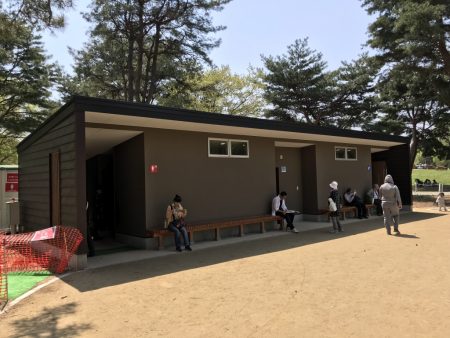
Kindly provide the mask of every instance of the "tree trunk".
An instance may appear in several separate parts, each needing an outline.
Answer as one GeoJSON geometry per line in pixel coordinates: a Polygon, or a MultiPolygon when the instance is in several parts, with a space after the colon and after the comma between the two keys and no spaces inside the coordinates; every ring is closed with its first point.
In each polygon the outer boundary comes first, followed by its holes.
{"type": "Polygon", "coordinates": [[[134,39],[130,34],[130,38],[128,42],[128,49],[127,64],[128,86],[127,92],[128,94],[127,101],[133,102],[134,100],[134,72],[133,65],[134,39]]]}
{"type": "MultiPolygon", "coordinates": [[[[442,58],[444,67],[444,71],[448,77],[449,75],[450,77],[450,52],[447,48],[446,39],[446,33],[443,33],[440,37],[438,43],[438,48],[442,58]]],[[[440,24],[444,25],[444,23],[442,19],[440,24]]]]}
{"type": "Polygon", "coordinates": [[[417,133],[416,126],[417,125],[413,124],[412,132],[409,149],[410,159],[410,170],[412,171],[414,164],[415,159],[417,154],[418,144],[417,133]]]}
{"type": "Polygon", "coordinates": [[[140,102],[144,102],[144,95],[142,95],[142,89],[141,84],[143,64],[144,46],[144,25],[143,21],[144,9],[144,4],[142,0],[140,0],[138,6],[139,6],[138,15],[138,27],[137,40],[136,38],[138,48],[137,51],[136,79],[134,89],[135,89],[136,101],[140,102]]]}
{"type": "Polygon", "coordinates": [[[161,28],[160,23],[156,23],[156,31],[154,37],[154,49],[153,53],[151,70],[150,75],[150,85],[148,99],[148,103],[152,103],[155,98],[156,91],[157,73],[157,65],[158,59],[159,47],[161,36],[161,28]]]}

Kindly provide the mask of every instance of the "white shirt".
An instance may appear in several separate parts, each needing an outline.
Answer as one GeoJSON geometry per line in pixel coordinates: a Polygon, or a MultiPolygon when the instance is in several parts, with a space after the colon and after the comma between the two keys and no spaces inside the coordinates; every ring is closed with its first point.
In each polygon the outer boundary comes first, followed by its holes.
{"type": "MultiPolygon", "coordinates": [[[[279,195],[278,195],[273,199],[272,204],[272,215],[274,216],[276,215],[276,211],[279,211],[280,203],[281,199],[279,195]]],[[[281,208],[283,211],[287,211],[288,209],[285,203],[285,200],[283,200],[282,203],[281,208]]]]}
{"type": "Polygon", "coordinates": [[[353,200],[355,195],[354,193],[347,193],[345,194],[344,195],[344,196],[346,200],[348,203],[352,203],[353,200]]]}

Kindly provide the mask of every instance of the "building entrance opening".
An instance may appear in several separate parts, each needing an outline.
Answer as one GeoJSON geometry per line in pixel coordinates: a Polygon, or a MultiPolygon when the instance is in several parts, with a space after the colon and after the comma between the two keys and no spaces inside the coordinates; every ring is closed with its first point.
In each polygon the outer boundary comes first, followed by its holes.
{"type": "Polygon", "coordinates": [[[114,197],[114,177],[113,154],[101,154],[89,159],[86,163],[86,178],[87,216],[89,235],[95,240],[99,240],[103,238],[115,238],[114,225],[115,218],[114,197]]]}

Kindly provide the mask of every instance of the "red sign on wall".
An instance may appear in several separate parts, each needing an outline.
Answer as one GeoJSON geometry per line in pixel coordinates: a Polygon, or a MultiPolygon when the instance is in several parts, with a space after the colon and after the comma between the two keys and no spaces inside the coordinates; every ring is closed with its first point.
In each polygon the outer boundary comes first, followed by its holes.
{"type": "Polygon", "coordinates": [[[17,183],[18,181],[18,173],[7,173],[7,182],[10,183],[17,183]]]}
{"type": "Polygon", "coordinates": [[[158,173],[158,166],[154,164],[152,165],[150,165],[149,169],[150,173],[154,174],[157,173],[158,173]]]}
{"type": "Polygon", "coordinates": [[[5,183],[5,192],[18,192],[18,187],[19,183],[17,182],[15,183],[5,183]]]}

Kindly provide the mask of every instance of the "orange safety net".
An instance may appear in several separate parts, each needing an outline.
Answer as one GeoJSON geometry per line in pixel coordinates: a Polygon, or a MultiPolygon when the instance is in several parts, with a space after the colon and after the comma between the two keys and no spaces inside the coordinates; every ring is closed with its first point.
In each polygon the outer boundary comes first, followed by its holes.
{"type": "Polygon", "coordinates": [[[83,238],[81,233],[77,228],[62,226],[57,226],[34,232],[20,234],[8,235],[0,234],[0,307],[5,292],[7,298],[7,284],[6,277],[8,272],[30,272],[46,270],[58,274],[64,272],[68,266],[69,260],[76,252],[83,238]]]}
{"type": "Polygon", "coordinates": [[[4,244],[5,239],[4,238],[4,234],[0,233],[0,310],[5,306],[8,299],[8,287],[7,283],[6,264],[4,244]]]}

